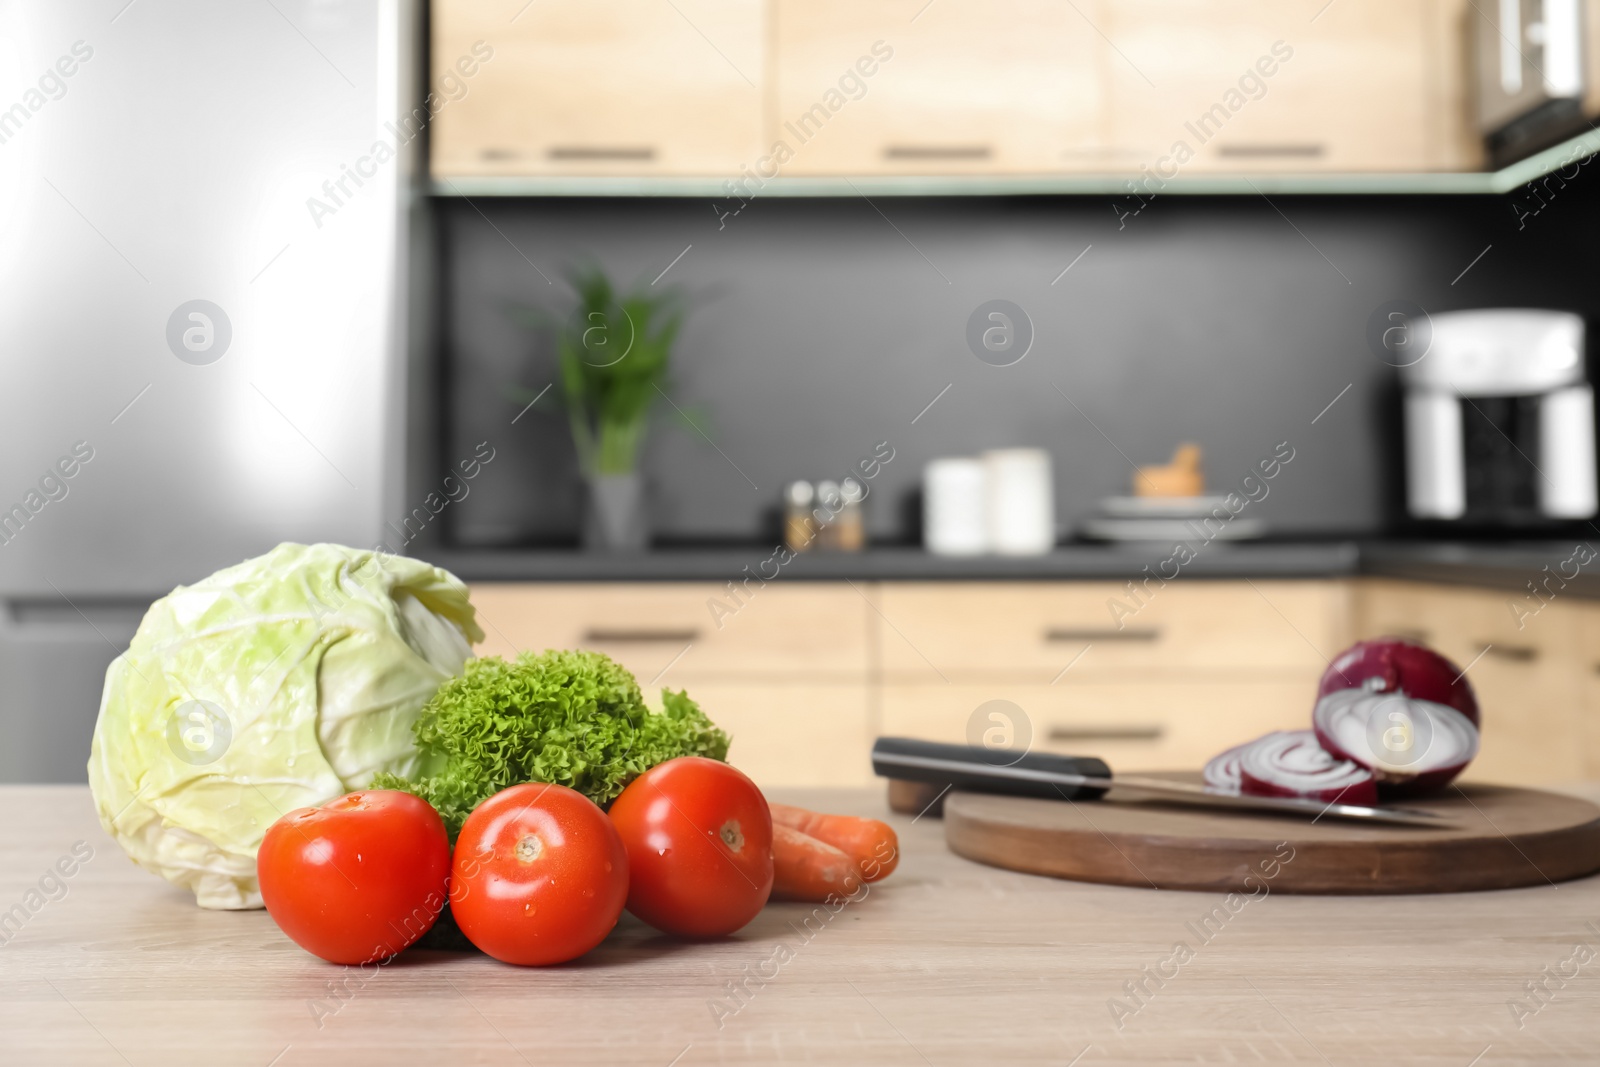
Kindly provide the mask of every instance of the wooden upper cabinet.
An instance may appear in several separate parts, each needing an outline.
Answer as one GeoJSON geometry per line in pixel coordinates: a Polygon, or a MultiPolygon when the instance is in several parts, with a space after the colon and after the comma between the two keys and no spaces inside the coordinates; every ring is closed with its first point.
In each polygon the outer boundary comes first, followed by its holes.
{"type": "Polygon", "coordinates": [[[748,181],[784,176],[1140,174],[1142,168],[1168,179],[1182,173],[1417,172],[1479,168],[1483,157],[1470,117],[1467,21],[1478,16],[1468,0],[951,0],[434,0],[432,88],[441,104],[431,124],[435,176],[675,176],[748,181]]]}
{"type": "Polygon", "coordinates": [[[1455,36],[1465,31],[1447,15],[1454,0],[1427,0],[1400,4],[1377,0],[1107,0],[1102,27],[1121,61],[1111,65],[1110,109],[1115,151],[1165,178],[1181,173],[1330,171],[1335,172],[1386,172],[1446,169],[1463,165],[1459,126],[1444,122],[1441,110],[1449,100],[1464,108],[1458,88],[1465,79],[1464,53],[1455,36]]]}
{"type": "Polygon", "coordinates": [[[500,175],[684,175],[732,178],[761,154],[766,0],[505,0],[437,0],[433,5],[433,91],[447,102],[432,121],[432,170],[438,177],[500,175]],[[444,79],[462,57],[481,56],[485,45],[494,51],[471,75],[446,85],[444,79]]]}
{"type": "Polygon", "coordinates": [[[1054,0],[774,0],[775,84],[770,130],[794,155],[781,165],[783,175],[821,175],[1046,173],[1082,167],[1102,138],[1104,118],[1099,38],[1091,25],[1094,0],[1078,0],[1077,7],[1054,0]]]}

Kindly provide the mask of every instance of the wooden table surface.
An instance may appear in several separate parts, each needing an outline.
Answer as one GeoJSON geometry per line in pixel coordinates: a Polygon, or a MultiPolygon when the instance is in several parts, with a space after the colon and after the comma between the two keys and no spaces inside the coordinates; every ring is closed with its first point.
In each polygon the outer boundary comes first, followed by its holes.
{"type": "MultiPolygon", "coordinates": [[[[736,937],[713,944],[678,943],[626,917],[606,944],[578,963],[544,970],[510,968],[478,955],[418,951],[368,971],[324,964],[287,941],[264,912],[209,912],[128,861],[98,827],[85,788],[1,786],[0,911],[43,902],[0,948],[0,1065],[268,1065],[591,1064],[692,1067],[710,1063],[957,1064],[1248,1063],[1481,1065],[1600,1062],[1600,879],[1473,895],[1345,898],[1274,895],[1229,903],[1224,896],[1069,883],[978,866],[947,853],[938,822],[893,815],[905,852],[899,872],[832,916],[801,905],[773,905],[736,937]],[[75,849],[94,852],[60,888],[30,898],[47,871],[75,849]]],[[[880,792],[789,793],[783,798],[838,810],[887,815],[880,792]]]]}

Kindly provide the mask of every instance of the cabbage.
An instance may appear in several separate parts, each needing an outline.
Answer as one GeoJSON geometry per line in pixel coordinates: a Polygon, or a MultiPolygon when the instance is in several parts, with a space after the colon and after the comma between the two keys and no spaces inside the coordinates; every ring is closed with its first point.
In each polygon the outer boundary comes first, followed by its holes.
{"type": "Polygon", "coordinates": [[[193,892],[201,907],[229,909],[260,907],[254,856],[266,829],[284,813],[365,787],[379,771],[407,775],[417,770],[412,728],[424,703],[471,658],[470,642],[483,640],[464,584],[447,572],[416,560],[327,544],[282,544],[264,555],[218,572],[194,586],[179,587],[150,607],[127,651],[109,666],[89,762],[89,781],[101,823],[137,864],[193,892]]]}

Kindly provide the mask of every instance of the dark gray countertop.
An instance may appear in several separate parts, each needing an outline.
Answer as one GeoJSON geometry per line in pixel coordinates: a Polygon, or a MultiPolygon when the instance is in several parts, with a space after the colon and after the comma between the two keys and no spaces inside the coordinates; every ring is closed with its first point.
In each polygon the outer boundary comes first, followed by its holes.
{"type": "Polygon", "coordinates": [[[1563,541],[1490,543],[1484,542],[1379,542],[1360,545],[1360,574],[1455,584],[1466,584],[1528,593],[1529,583],[1548,584],[1548,589],[1583,597],[1600,598],[1600,539],[1593,543],[1575,539],[1563,541]]]}
{"type": "Polygon", "coordinates": [[[879,547],[859,553],[805,553],[779,564],[774,546],[734,546],[722,548],[662,549],[632,555],[550,550],[440,550],[419,554],[469,581],[648,581],[731,580],[744,576],[744,569],[770,580],[776,576],[805,580],[1007,580],[1118,579],[1138,577],[1146,566],[1172,577],[1175,566],[1183,576],[1218,577],[1312,577],[1355,574],[1359,548],[1354,542],[1331,541],[1298,543],[1211,544],[1186,563],[1171,562],[1172,548],[1157,550],[1147,546],[1065,546],[1041,557],[940,557],[912,547],[879,547]]]}
{"type": "Polygon", "coordinates": [[[1208,545],[1187,563],[1177,564],[1170,550],[1139,546],[1071,545],[1040,557],[941,558],[911,547],[880,547],[857,554],[807,553],[780,565],[771,546],[663,549],[632,555],[610,555],[569,550],[437,550],[418,554],[470,581],[730,581],[750,574],[801,580],[1008,580],[1133,579],[1149,572],[1200,578],[1309,578],[1369,575],[1519,590],[1562,565],[1570,593],[1600,598],[1600,559],[1579,566],[1575,542],[1416,542],[1332,540],[1208,545]]]}

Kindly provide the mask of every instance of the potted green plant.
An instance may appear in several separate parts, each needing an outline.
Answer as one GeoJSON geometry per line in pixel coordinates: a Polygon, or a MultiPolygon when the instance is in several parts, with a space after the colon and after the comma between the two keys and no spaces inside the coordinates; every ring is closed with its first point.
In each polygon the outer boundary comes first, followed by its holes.
{"type": "Polygon", "coordinates": [[[637,463],[652,409],[663,397],[672,351],[684,313],[678,292],[640,287],[619,294],[605,273],[595,266],[572,271],[568,277],[579,299],[557,337],[560,377],[573,441],[589,492],[583,534],[585,547],[610,551],[636,551],[648,546],[649,528],[644,483],[637,463]]]}

